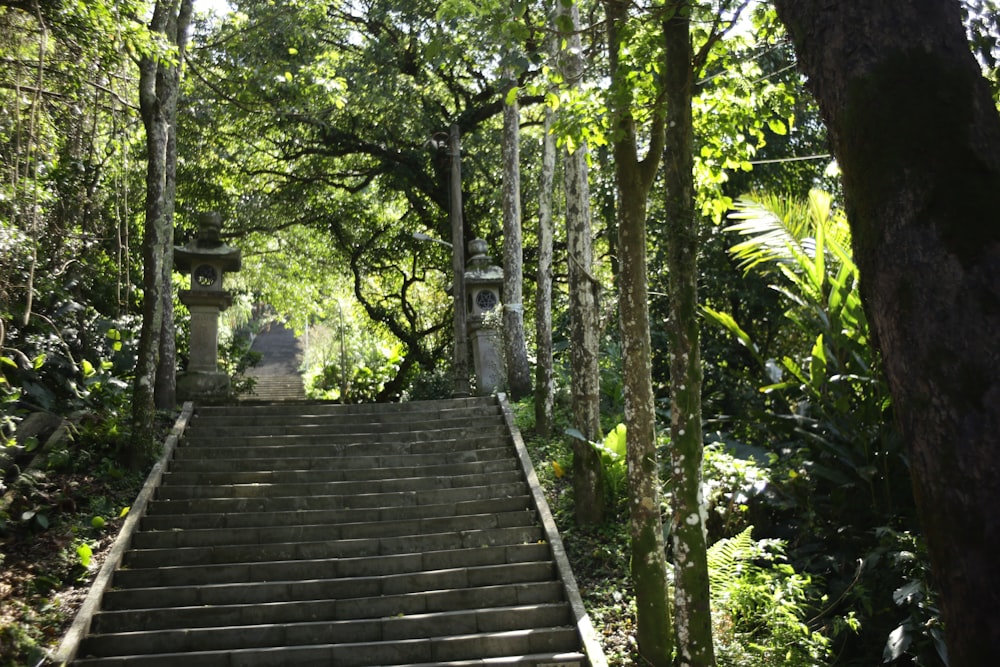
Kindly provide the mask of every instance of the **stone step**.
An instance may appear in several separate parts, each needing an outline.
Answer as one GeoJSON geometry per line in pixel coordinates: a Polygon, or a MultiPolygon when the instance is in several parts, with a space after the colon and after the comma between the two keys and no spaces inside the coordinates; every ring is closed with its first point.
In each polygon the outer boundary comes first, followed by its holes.
{"type": "Polygon", "coordinates": [[[466,398],[385,403],[339,404],[327,402],[301,402],[293,404],[259,405],[199,406],[196,413],[200,417],[211,417],[228,416],[241,417],[248,414],[261,415],[307,415],[322,414],[369,415],[376,419],[385,418],[394,414],[422,412],[433,414],[443,411],[476,407],[487,407],[496,410],[496,399],[492,397],[470,397],[466,398]]]}
{"type": "Polygon", "coordinates": [[[291,665],[298,667],[353,667],[382,666],[415,667],[435,665],[442,667],[473,665],[516,665],[528,667],[544,667],[548,665],[581,665],[583,656],[573,649],[579,642],[571,628],[562,627],[457,636],[369,643],[332,644],[201,652],[125,656],[82,660],[77,664],[98,667],[127,665],[131,667],[175,667],[182,664],[186,667],[287,667],[291,665]]]}
{"type": "Polygon", "coordinates": [[[171,565],[162,567],[121,569],[115,573],[114,586],[118,589],[138,587],[149,588],[160,588],[247,582],[285,581],[299,579],[326,579],[380,577],[458,568],[471,568],[542,561],[551,558],[548,545],[543,543],[492,546],[431,552],[385,555],[374,559],[367,557],[258,562],[254,563],[199,564],[191,566],[171,565]]]}
{"type": "MultiPolygon", "coordinates": [[[[171,461],[167,470],[173,472],[213,472],[270,470],[274,471],[297,470],[344,470],[374,468],[401,468],[434,465],[444,462],[461,463],[507,459],[513,455],[509,447],[495,447],[467,449],[467,442],[462,444],[462,448],[445,454],[437,453],[348,456],[322,456],[306,458],[290,458],[286,457],[259,459],[242,456],[238,458],[182,458],[171,461]]],[[[359,449],[358,453],[367,450],[359,449]]]]}
{"type": "Polygon", "coordinates": [[[300,484],[349,481],[370,481],[431,476],[442,477],[451,475],[462,476],[517,471],[517,461],[512,457],[491,461],[442,463],[440,458],[434,463],[421,466],[375,466],[364,468],[313,470],[293,470],[279,471],[264,469],[245,471],[203,472],[169,472],[164,475],[162,486],[176,486],[246,484],[300,484]]]}
{"type": "Polygon", "coordinates": [[[428,476],[352,481],[354,480],[301,483],[249,483],[219,484],[211,486],[197,485],[172,485],[160,487],[156,499],[167,500],[176,500],[212,498],[304,497],[316,495],[354,495],[368,493],[382,494],[415,491],[432,491],[444,489],[516,483],[521,477],[518,471],[502,471],[477,474],[457,475],[444,477],[428,476]]]}
{"type": "Polygon", "coordinates": [[[97,656],[128,655],[132,654],[230,650],[247,648],[392,642],[422,638],[438,638],[443,627],[452,635],[469,635],[530,630],[534,628],[553,628],[567,625],[571,620],[567,605],[551,603],[508,607],[430,613],[361,620],[261,624],[255,625],[173,629],[92,636],[83,646],[83,652],[97,656]]]}
{"type": "Polygon", "coordinates": [[[435,534],[533,525],[536,517],[533,511],[512,512],[430,518],[426,519],[335,524],[297,525],[220,529],[201,529],[144,531],[134,536],[132,544],[133,549],[163,549],[187,547],[252,545],[382,538],[419,534],[435,534]]]}
{"type": "Polygon", "coordinates": [[[126,567],[153,567],[175,565],[234,563],[326,558],[375,557],[393,554],[530,543],[545,539],[543,531],[538,526],[510,527],[419,535],[406,535],[382,538],[364,538],[334,541],[324,540],[303,542],[250,545],[227,545],[168,548],[133,549],[128,552],[124,560],[126,567]]]}
{"type": "Polygon", "coordinates": [[[256,458],[260,459],[279,458],[308,459],[338,456],[355,457],[360,455],[381,456],[428,454],[448,455],[453,453],[498,445],[497,439],[486,434],[478,434],[458,439],[391,440],[382,442],[354,441],[337,443],[324,440],[320,437],[301,438],[277,436],[256,439],[252,443],[249,438],[207,441],[203,444],[177,448],[175,459],[185,460],[210,458],[215,459],[256,458]]]}
{"type": "Polygon", "coordinates": [[[143,530],[219,529],[320,524],[343,524],[385,521],[415,521],[440,517],[480,514],[486,512],[511,512],[528,509],[532,506],[528,495],[504,498],[479,500],[445,504],[402,507],[347,509],[343,510],[301,510],[295,511],[165,515],[144,516],[141,525],[143,530]]]}
{"type": "Polygon", "coordinates": [[[318,417],[256,423],[264,420],[241,420],[236,424],[227,424],[225,420],[215,420],[217,425],[207,425],[205,420],[197,420],[189,439],[194,444],[202,439],[231,438],[250,436],[328,435],[332,433],[344,438],[364,439],[368,436],[398,433],[413,433],[418,432],[437,433],[458,430],[462,432],[468,431],[471,423],[479,422],[484,423],[499,421],[499,414],[488,419],[481,417],[475,419],[463,418],[433,419],[421,416],[419,420],[379,423],[363,422],[349,424],[334,416],[322,418],[318,417]]]}
{"type": "Polygon", "coordinates": [[[461,588],[341,599],[295,600],[262,604],[203,605],[102,611],[95,616],[91,625],[95,634],[112,634],[144,630],[237,626],[271,623],[296,623],[387,618],[426,613],[464,611],[495,607],[558,603],[564,600],[562,585],[555,581],[548,581],[461,588]]]}
{"type": "Polygon", "coordinates": [[[491,420],[480,424],[473,425],[465,421],[464,425],[435,429],[408,430],[404,425],[393,425],[393,430],[380,430],[369,433],[357,433],[332,429],[289,426],[276,428],[246,429],[234,428],[220,435],[203,434],[196,428],[184,437],[185,446],[189,448],[207,447],[270,446],[291,444],[320,445],[407,443],[419,443],[492,438],[502,438],[506,435],[502,425],[491,420]]]}
{"type": "Polygon", "coordinates": [[[527,483],[519,482],[441,489],[434,491],[400,491],[385,493],[361,493],[354,495],[327,495],[276,497],[206,498],[175,500],[159,500],[151,503],[147,511],[149,515],[259,512],[313,510],[327,510],[404,507],[444,504],[525,495],[528,491],[527,483]]]}
{"type": "Polygon", "coordinates": [[[257,604],[311,600],[330,600],[405,594],[418,592],[520,583],[551,581],[556,574],[550,561],[532,562],[434,570],[377,576],[326,579],[320,578],[297,578],[259,582],[243,582],[163,587],[119,589],[109,591],[105,596],[102,608],[106,611],[134,610],[146,608],[152,601],[159,607],[177,607],[211,605],[257,604]]]}
{"type": "MultiPolygon", "coordinates": [[[[276,412],[267,410],[263,407],[250,409],[239,415],[238,427],[256,427],[277,425],[304,424],[319,426],[333,426],[337,428],[357,432],[370,432],[391,425],[410,425],[418,423],[428,425],[496,419],[502,416],[496,405],[488,404],[454,408],[430,408],[415,412],[348,412],[349,407],[326,404],[305,407],[299,412],[282,411],[276,412]]],[[[233,425],[234,415],[219,415],[202,408],[192,421],[192,427],[199,429],[223,428],[233,425]]]]}

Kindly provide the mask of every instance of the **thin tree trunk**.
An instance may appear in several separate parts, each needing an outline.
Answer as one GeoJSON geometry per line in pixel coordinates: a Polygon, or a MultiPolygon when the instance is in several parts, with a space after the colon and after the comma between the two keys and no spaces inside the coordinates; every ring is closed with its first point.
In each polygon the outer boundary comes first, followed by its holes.
{"type": "Polygon", "coordinates": [[[939,0],[886,0],[876,3],[848,0],[833,4],[811,0],[778,0],[775,4],[795,43],[799,58],[826,122],[843,181],[863,299],[882,355],[895,410],[907,448],[916,501],[940,593],[951,667],[1000,665],[1000,519],[996,511],[1000,488],[1000,221],[995,208],[1000,185],[1000,117],[967,42],[959,2],[939,0]]]}
{"type": "Polygon", "coordinates": [[[654,110],[647,157],[640,161],[638,156],[636,128],[631,108],[632,92],[628,69],[620,62],[621,30],[628,17],[628,4],[619,0],[606,0],[606,7],[611,86],[609,98],[617,191],[617,233],[619,258],[619,309],[622,346],[631,544],[631,574],[635,590],[637,611],[637,642],[643,664],[661,667],[669,667],[673,660],[673,646],[659,490],[659,475],[655,437],[655,409],[652,381],[647,272],[646,227],[647,200],[663,149],[664,123],[662,100],[654,110]]]}
{"type": "MultiPolygon", "coordinates": [[[[174,175],[169,172],[176,164],[170,155],[172,149],[170,133],[176,122],[176,97],[178,93],[179,67],[147,56],[140,63],[140,110],[147,136],[147,192],[143,246],[143,319],[138,352],[132,411],[133,424],[132,445],[128,456],[131,467],[143,467],[155,457],[155,384],[164,328],[164,291],[169,292],[169,283],[165,284],[165,277],[171,268],[166,265],[166,247],[172,244],[172,223],[174,175]]],[[[182,58],[187,26],[194,0],[180,0],[180,2],[157,2],[150,25],[151,31],[162,34],[168,41],[179,48],[178,61],[182,58]]]]}
{"type": "Polygon", "coordinates": [[[553,242],[554,231],[553,222],[553,192],[556,161],[556,150],[555,139],[552,133],[553,111],[547,107],[545,111],[543,130],[542,167],[539,200],[538,257],[535,325],[536,329],[535,426],[539,434],[548,438],[552,429],[554,404],[554,390],[552,318],[553,242]]]}
{"type": "Polygon", "coordinates": [[[715,665],[712,631],[705,528],[701,510],[701,474],[703,451],[701,404],[702,372],[701,368],[697,282],[698,234],[694,199],[692,98],[693,90],[693,56],[690,33],[690,18],[682,1],[665,25],[667,120],[665,174],[670,320],[668,331],[671,395],[671,451],[673,500],[671,530],[674,547],[675,584],[675,617],[679,665],[705,667],[715,665]]]}
{"type": "MultiPolygon", "coordinates": [[[[597,440],[600,436],[599,351],[598,282],[593,275],[593,257],[586,145],[577,145],[572,151],[567,147],[564,156],[564,186],[566,194],[566,210],[570,327],[571,384],[573,425],[588,440],[597,440]]],[[[605,481],[599,455],[586,440],[573,439],[573,482],[576,522],[581,525],[596,525],[603,520],[605,509],[605,481]]],[[[558,0],[556,4],[556,24],[567,46],[559,53],[560,67],[565,81],[571,86],[578,86],[583,70],[579,12],[576,4],[567,5],[558,0]]]]}
{"type": "Polygon", "coordinates": [[[163,71],[159,76],[170,77],[169,86],[172,92],[165,95],[163,116],[169,120],[165,159],[164,226],[161,250],[162,254],[163,284],[161,295],[163,310],[159,343],[159,353],[154,385],[154,404],[160,410],[170,410],[176,406],[176,369],[177,365],[173,294],[172,285],[174,238],[174,216],[176,197],[177,137],[176,123],[180,81],[194,0],[186,0],[181,3],[175,24],[170,28],[178,50],[178,66],[163,71]]]}
{"type": "Polygon", "coordinates": [[[516,99],[504,104],[502,149],[503,157],[503,223],[504,233],[503,256],[504,273],[503,284],[503,333],[509,391],[513,400],[518,400],[531,394],[531,372],[527,357],[523,315],[523,283],[522,228],[520,192],[520,120],[519,105],[516,99]]]}

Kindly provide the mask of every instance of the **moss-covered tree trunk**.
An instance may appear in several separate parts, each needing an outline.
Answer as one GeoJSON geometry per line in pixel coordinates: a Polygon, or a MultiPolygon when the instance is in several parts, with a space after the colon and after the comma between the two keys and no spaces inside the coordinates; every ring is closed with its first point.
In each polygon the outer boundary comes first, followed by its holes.
{"type": "Polygon", "coordinates": [[[662,99],[657,101],[649,136],[647,156],[641,161],[638,156],[636,123],[632,114],[633,86],[631,73],[620,57],[622,31],[628,18],[628,3],[621,0],[605,0],[611,81],[610,104],[617,193],[617,234],[619,254],[619,311],[622,346],[631,550],[631,572],[637,604],[637,642],[643,664],[666,667],[673,663],[673,644],[659,490],[659,480],[655,436],[655,409],[652,385],[651,350],[648,305],[646,215],[648,197],[663,148],[664,122],[662,99]]]}
{"type": "MultiPolygon", "coordinates": [[[[578,143],[570,151],[568,145],[564,157],[564,184],[566,199],[567,252],[570,324],[571,393],[573,426],[588,440],[596,440],[600,437],[599,350],[598,283],[593,274],[593,253],[587,158],[587,145],[578,143]]],[[[575,519],[579,525],[594,525],[603,521],[605,510],[605,482],[599,454],[586,440],[573,439],[573,480],[575,519]]],[[[566,46],[558,54],[560,69],[568,85],[577,86],[583,74],[579,12],[576,4],[559,0],[556,4],[556,22],[566,46]]]]}
{"type": "Polygon", "coordinates": [[[503,156],[503,195],[502,199],[504,240],[503,247],[503,335],[508,388],[513,399],[518,400],[531,394],[531,373],[528,361],[524,328],[522,230],[520,172],[520,116],[519,105],[516,96],[506,101],[503,110],[502,152],[503,156]]]}
{"type": "Polygon", "coordinates": [[[132,416],[133,424],[131,448],[128,456],[130,465],[137,468],[147,465],[155,455],[156,377],[161,355],[162,337],[165,331],[172,335],[172,327],[165,326],[164,303],[170,296],[169,278],[172,267],[167,265],[167,248],[172,247],[175,174],[170,171],[176,167],[175,131],[178,88],[193,0],[175,0],[156,2],[149,29],[177,49],[173,61],[148,55],[140,61],[140,111],[146,132],[147,162],[145,217],[143,241],[143,314],[133,394],[132,416]]]}
{"type": "Polygon", "coordinates": [[[675,594],[675,620],[679,666],[706,667],[715,664],[710,607],[706,536],[701,509],[701,469],[703,454],[701,407],[702,372],[701,368],[697,282],[698,278],[697,261],[698,239],[694,201],[692,95],[693,91],[693,57],[690,34],[690,6],[680,1],[665,26],[666,50],[665,78],[667,111],[665,162],[665,202],[670,319],[668,328],[671,398],[672,536],[674,548],[675,594]]]}
{"type": "Polygon", "coordinates": [[[812,0],[776,0],[779,15],[788,28],[828,128],[843,180],[863,299],[883,360],[896,412],[908,451],[916,501],[941,597],[951,667],[1000,665],[1000,516],[996,511],[1000,490],[1000,220],[996,209],[1000,184],[1000,117],[966,39],[959,3],[951,0],[845,0],[834,4],[812,0]]]}

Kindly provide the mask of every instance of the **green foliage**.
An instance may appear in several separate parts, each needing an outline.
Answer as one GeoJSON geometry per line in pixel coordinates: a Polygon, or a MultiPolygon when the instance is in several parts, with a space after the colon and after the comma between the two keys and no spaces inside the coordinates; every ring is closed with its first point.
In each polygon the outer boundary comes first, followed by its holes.
{"type": "MultiPolygon", "coordinates": [[[[628,482],[626,450],[626,427],[624,423],[619,423],[605,435],[603,441],[599,442],[589,441],[589,443],[600,455],[601,464],[604,471],[607,494],[607,504],[611,507],[616,507],[624,501],[627,495],[627,486],[628,482]]],[[[571,437],[580,440],[584,440],[583,434],[577,429],[569,428],[564,432],[571,437]]]]}
{"type": "MultiPolygon", "coordinates": [[[[916,522],[902,444],[894,425],[888,393],[870,337],[858,290],[858,270],[851,257],[849,232],[842,212],[834,208],[830,196],[814,191],[806,201],[767,196],[738,201],[737,223],[729,229],[743,238],[732,247],[732,254],[749,273],[765,278],[781,299],[784,310],[781,328],[765,346],[752,337],[736,319],[709,307],[704,311],[709,321],[725,329],[750,352],[765,401],[762,410],[745,415],[760,427],[757,445],[766,450],[772,485],[763,499],[771,531],[795,531],[788,552],[798,569],[819,575],[831,601],[826,632],[831,638],[844,631],[846,618],[862,625],[863,633],[840,635],[842,661],[847,665],[880,651],[892,631],[896,640],[893,652],[906,649],[911,624],[888,624],[895,591],[904,589],[913,576],[895,564],[904,549],[887,547],[878,536],[886,525],[907,535],[916,522]]],[[[929,618],[929,608],[913,607],[929,618]]]]}
{"type": "Polygon", "coordinates": [[[736,536],[718,541],[709,548],[708,557],[711,582],[714,635],[718,664],[722,667],[810,667],[828,664],[832,656],[830,639],[808,625],[806,620],[815,610],[816,591],[809,576],[797,572],[784,558],[784,545],[779,541],[756,541],[751,538],[752,527],[748,527],[736,536]]]}

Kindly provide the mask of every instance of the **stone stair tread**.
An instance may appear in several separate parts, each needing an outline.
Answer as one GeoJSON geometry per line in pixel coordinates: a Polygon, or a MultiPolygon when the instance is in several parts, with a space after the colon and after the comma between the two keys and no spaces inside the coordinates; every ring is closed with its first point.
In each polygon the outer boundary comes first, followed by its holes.
{"type": "Polygon", "coordinates": [[[252,544],[262,545],[276,543],[349,540],[394,537],[420,534],[453,532],[524,526],[534,523],[535,515],[532,510],[509,511],[407,520],[327,524],[329,523],[223,529],[200,529],[144,531],[134,536],[132,544],[134,549],[183,547],[190,546],[230,546],[252,544]]]}
{"type": "Polygon", "coordinates": [[[316,621],[296,623],[277,623],[136,631],[92,636],[82,648],[85,653],[104,656],[156,651],[169,652],[291,646],[298,645],[396,641],[419,638],[436,639],[447,636],[519,631],[541,628],[556,628],[569,626],[571,619],[569,608],[565,603],[538,604],[393,616],[375,619],[356,619],[341,621],[316,621]],[[445,629],[449,630],[447,635],[439,634],[445,629]]]}
{"type": "Polygon", "coordinates": [[[518,471],[509,471],[443,476],[432,475],[371,480],[341,480],[325,482],[281,483],[240,483],[205,485],[164,485],[158,490],[157,499],[236,498],[245,497],[306,497],[318,494],[333,495],[351,495],[363,493],[390,493],[481,486],[492,484],[515,483],[522,478],[518,471]]]}
{"type": "Polygon", "coordinates": [[[386,479],[478,474],[497,472],[517,471],[517,461],[512,458],[483,461],[433,463],[417,466],[400,466],[318,470],[300,469],[279,471],[266,469],[242,471],[194,472],[167,472],[161,483],[163,487],[198,485],[220,486],[227,484],[272,484],[353,481],[373,481],[386,479]]]}
{"type": "MultiPolygon", "coordinates": [[[[442,455],[437,453],[418,453],[414,454],[372,454],[353,456],[347,455],[308,457],[254,458],[243,456],[236,458],[211,458],[205,457],[174,459],[169,466],[171,471],[186,472],[210,472],[272,470],[278,471],[289,470],[361,469],[372,468],[405,468],[436,464],[442,460],[442,455]]],[[[489,461],[511,457],[509,447],[493,447],[473,449],[464,448],[448,454],[448,460],[455,462],[489,461]]]]}
{"type": "Polygon", "coordinates": [[[93,629],[98,635],[133,631],[264,624],[354,620],[501,607],[559,603],[564,600],[562,585],[556,581],[542,581],[505,584],[338,599],[277,601],[267,603],[219,605],[202,605],[101,611],[93,618],[93,629]]]}
{"type": "Polygon", "coordinates": [[[374,560],[366,557],[261,562],[257,563],[157,567],[151,568],[122,568],[115,574],[114,585],[119,589],[131,587],[161,587],[246,582],[257,582],[288,578],[292,576],[333,578],[382,576],[461,567],[474,567],[531,562],[549,558],[548,544],[532,544],[489,547],[384,556],[374,560]]]}
{"type": "Polygon", "coordinates": [[[260,439],[256,444],[246,442],[248,438],[234,439],[225,445],[208,444],[179,448],[174,456],[181,459],[224,458],[245,458],[268,459],[282,458],[307,459],[316,457],[349,456],[360,454],[385,456],[427,454],[448,455],[465,450],[478,448],[482,444],[496,444],[496,438],[479,433],[459,438],[451,437],[421,440],[391,440],[387,442],[356,441],[338,442],[325,441],[321,436],[291,437],[284,443],[279,443],[283,436],[272,436],[260,439]]]}
{"type": "Polygon", "coordinates": [[[436,570],[377,576],[338,578],[299,578],[258,582],[205,583],[196,585],[117,589],[106,592],[102,608],[107,611],[136,610],[155,600],[156,607],[173,607],[207,605],[252,604],[268,602],[288,602],[296,600],[328,600],[362,596],[392,595],[450,588],[475,587],[508,583],[524,583],[550,580],[555,574],[551,561],[536,561],[531,562],[436,570]]]}
{"type": "Polygon", "coordinates": [[[125,656],[79,660],[75,664],[91,667],[176,667],[179,663],[187,667],[321,667],[371,667],[377,665],[383,667],[479,667],[503,666],[524,667],[580,666],[588,664],[584,655],[572,650],[493,656],[478,658],[452,660],[440,658],[433,660],[431,648],[427,640],[412,640],[398,650],[382,649],[368,661],[368,654],[362,654],[355,649],[360,645],[329,645],[236,650],[125,656]],[[398,663],[394,658],[405,660],[398,663]]]}
{"type": "Polygon", "coordinates": [[[450,503],[382,508],[367,508],[332,510],[297,510],[291,511],[182,514],[156,514],[143,517],[142,526],[144,530],[169,530],[224,529],[333,523],[341,524],[407,520],[412,521],[424,519],[481,514],[487,512],[509,512],[529,509],[531,504],[529,495],[450,503]]]}
{"type": "Polygon", "coordinates": [[[209,498],[174,500],[163,500],[152,503],[149,509],[150,514],[167,514],[190,513],[284,511],[323,509],[383,508],[428,505],[475,500],[484,500],[491,497],[504,497],[524,495],[527,491],[527,485],[523,482],[496,484],[440,489],[433,492],[399,491],[384,493],[362,493],[354,495],[326,495],[277,497],[209,498]]]}
{"type": "Polygon", "coordinates": [[[246,545],[194,546],[190,547],[131,549],[124,562],[130,566],[144,566],[176,564],[259,562],[265,560],[292,560],[336,557],[381,556],[392,554],[467,548],[504,544],[521,544],[535,542],[544,539],[543,531],[536,526],[512,527],[449,532],[424,535],[409,535],[381,538],[361,538],[332,541],[320,540],[300,542],[246,545]]]}

